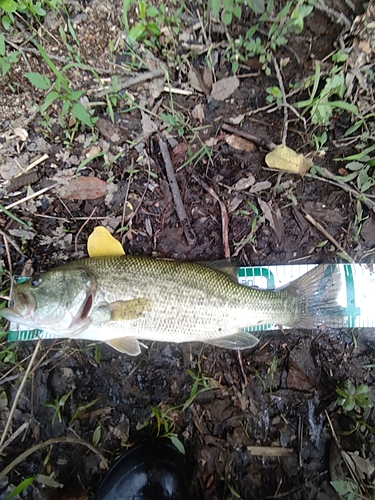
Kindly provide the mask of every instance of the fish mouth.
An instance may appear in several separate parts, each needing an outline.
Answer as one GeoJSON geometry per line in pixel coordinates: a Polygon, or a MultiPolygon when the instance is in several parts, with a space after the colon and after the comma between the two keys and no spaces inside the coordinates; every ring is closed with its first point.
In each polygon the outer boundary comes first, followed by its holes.
{"type": "Polygon", "coordinates": [[[70,328],[76,328],[77,326],[82,328],[86,326],[88,322],[88,316],[92,308],[93,302],[93,293],[91,292],[89,293],[88,293],[85,300],[79,310],[78,313],[71,323],[70,328]]]}

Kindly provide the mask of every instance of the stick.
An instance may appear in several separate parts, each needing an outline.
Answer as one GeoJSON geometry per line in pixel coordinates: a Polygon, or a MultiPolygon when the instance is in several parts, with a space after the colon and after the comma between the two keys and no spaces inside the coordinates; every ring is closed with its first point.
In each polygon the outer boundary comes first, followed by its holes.
{"type": "Polygon", "coordinates": [[[353,260],[347,253],[342,246],[338,243],[336,239],[327,232],[324,227],[311,216],[306,210],[301,207],[301,211],[303,212],[306,219],[309,222],[320,232],[339,250],[344,254],[347,256],[348,260],[352,261],[353,260]]]}
{"type": "Polygon", "coordinates": [[[272,59],[279,85],[282,94],[284,114],[284,125],[282,137],[282,145],[286,145],[287,134],[288,130],[288,109],[286,105],[287,103],[286,95],[282,77],[279,66],[277,60],[275,56],[273,56],[272,59]]]}
{"type": "Polygon", "coordinates": [[[13,203],[5,207],[7,210],[12,208],[32,199],[46,192],[51,189],[56,187],[58,184],[56,183],[52,185],[47,187],[40,190],[13,203]]]}
{"type": "MultiPolygon", "coordinates": [[[[33,354],[31,358],[20,385],[15,396],[15,398],[8,418],[2,437],[0,441],[0,448],[1,448],[5,440],[11,424],[13,416],[17,407],[18,402],[25,384],[37,354],[41,345],[41,341],[39,340],[36,346],[33,354]]],[[[2,476],[3,477],[0,473],[0,480],[2,476]]]]}
{"type": "Polygon", "coordinates": [[[20,463],[32,454],[41,449],[47,446],[59,443],[63,443],[78,444],[85,446],[98,455],[108,470],[108,463],[104,456],[93,446],[89,443],[83,440],[77,438],[63,437],[58,438],[53,438],[46,441],[38,444],[27,450],[19,456],[14,460],[4,469],[0,473],[0,481],[11,471],[20,463]]]}
{"type": "Polygon", "coordinates": [[[350,187],[344,182],[337,179],[335,175],[330,172],[330,171],[323,167],[319,167],[319,172],[323,177],[315,175],[306,174],[306,176],[326,182],[341,188],[347,192],[351,194],[358,200],[365,204],[370,209],[375,212],[375,202],[374,202],[363,194],[350,187]]]}
{"type": "MultiPolygon", "coordinates": [[[[165,76],[165,72],[163,68],[158,68],[158,69],[139,74],[131,78],[127,78],[126,80],[119,80],[118,85],[116,89],[116,93],[127,89],[132,86],[140,84],[153,79],[165,76]]],[[[113,92],[113,88],[106,88],[96,93],[96,97],[102,97],[108,94],[113,92]]]]}
{"type": "Polygon", "coordinates": [[[245,132],[226,123],[223,123],[221,127],[223,131],[224,130],[231,133],[248,140],[266,149],[271,151],[275,149],[276,148],[276,144],[275,144],[271,141],[264,140],[252,135],[245,132]]]}
{"type": "Polygon", "coordinates": [[[271,447],[265,446],[246,446],[247,450],[250,451],[251,456],[279,457],[283,457],[281,456],[287,457],[292,456],[294,452],[294,448],[286,448],[270,446],[271,447]]]}
{"type": "Polygon", "coordinates": [[[228,233],[229,220],[227,211],[225,206],[213,189],[210,187],[201,179],[193,173],[192,176],[196,182],[202,186],[219,204],[221,212],[222,224],[222,235],[224,251],[224,255],[226,259],[230,259],[230,251],[228,233]]]}
{"type": "Polygon", "coordinates": [[[181,198],[179,189],[177,181],[175,175],[171,159],[169,153],[167,144],[163,140],[159,135],[158,141],[160,150],[162,154],[165,165],[166,171],[172,194],[177,214],[182,226],[187,240],[189,245],[192,246],[196,243],[196,236],[192,229],[189,221],[181,198]]]}

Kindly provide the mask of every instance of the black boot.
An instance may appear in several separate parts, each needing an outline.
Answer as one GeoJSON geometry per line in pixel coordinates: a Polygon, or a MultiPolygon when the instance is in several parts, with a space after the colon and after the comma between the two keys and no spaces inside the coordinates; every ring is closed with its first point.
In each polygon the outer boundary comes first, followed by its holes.
{"type": "Polygon", "coordinates": [[[185,462],[184,457],[168,438],[163,438],[145,442],[131,448],[117,461],[104,478],[93,500],[188,500],[185,462]]]}

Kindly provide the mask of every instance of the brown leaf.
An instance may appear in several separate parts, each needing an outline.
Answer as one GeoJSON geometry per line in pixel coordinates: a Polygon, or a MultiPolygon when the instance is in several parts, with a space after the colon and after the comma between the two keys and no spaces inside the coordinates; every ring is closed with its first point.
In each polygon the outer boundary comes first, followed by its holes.
{"type": "Polygon", "coordinates": [[[214,83],[212,87],[211,96],[213,98],[220,101],[223,101],[229,97],[238,88],[239,84],[239,79],[235,76],[225,78],[214,83]]]}
{"type": "Polygon", "coordinates": [[[99,118],[95,125],[98,129],[101,134],[104,137],[114,143],[123,143],[129,138],[127,132],[122,128],[114,124],[108,120],[103,118],[99,118]]]}
{"type": "Polygon", "coordinates": [[[191,65],[188,75],[188,79],[191,86],[193,88],[199,92],[205,93],[207,95],[209,94],[209,90],[205,85],[199,72],[192,66],[191,65]]]}
{"type": "Polygon", "coordinates": [[[77,200],[91,200],[99,198],[105,195],[107,190],[107,183],[104,181],[96,177],[86,177],[82,176],[73,179],[66,185],[56,187],[62,199],[77,200]]]}
{"type": "Polygon", "coordinates": [[[238,136],[232,134],[230,135],[226,135],[225,137],[225,141],[233,148],[237,150],[244,151],[252,151],[255,147],[254,143],[248,140],[238,136]]]}
{"type": "Polygon", "coordinates": [[[201,124],[203,123],[205,116],[204,112],[204,108],[202,104],[200,103],[196,105],[192,111],[192,114],[193,118],[197,119],[200,123],[201,124]]]}

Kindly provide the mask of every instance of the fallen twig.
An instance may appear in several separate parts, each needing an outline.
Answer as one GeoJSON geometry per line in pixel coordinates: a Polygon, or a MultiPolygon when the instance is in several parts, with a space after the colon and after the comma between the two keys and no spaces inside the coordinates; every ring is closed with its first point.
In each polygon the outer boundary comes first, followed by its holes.
{"type": "Polygon", "coordinates": [[[300,209],[304,214],[304,216],[308,222],[309,222],[320,232],[341,252],[346,256],[348,260],[352,261],[353,260],[347,253],[344,249],[332,235],[326,231],[326,229],[309,214],[305,209],[301,207],[300,209]]]}
{"type": "MultiPolygon", "coordinates": [[[[158,68],[153,71],[150,71],[143,73],[138,74],[130,78],[125,78],[127,79],[120,78],[117,85],[116,89],[116,93],[127,89],[135,85],[146,82],[146,81],[165,76],[165,70],[162,68],[158,68]]],[[[104,88],[104,89],[96,93],[96,97],[102,97],[108,94],[113,92],[113,88],[104,88]]]]}
{"type": "Polygon", "coordinates": [[[360,201],[369,208],[375,212],[375,202],[373,201],[362,193],[349,186],[344,182],[337,179],[335,175],[330,172],[330,171],[323,167],[319,167],[318,171],[323,177],[318,176],[316,175],[306,174],[306,176],[314,179],[329,183],[336,186],[341,188],[347,192],[353,195],[356,199],[360,201]]]}
{"type": "Polygon", "coordinates": [[[247,133],[240,129],[234,127],[226,123],[223,123],[221,127],[222,129],[223,130],[231,133],[248,140],[266,149],[271,151],[275,149],[276,148],[276,144],[271,141],[265,140],[266,139],[261,139],[257,137],[247,133]]]}
{"type": "Polygon", "coordinates": [[[190,223],[181,198],[179,189],[177,181],[175,175],[167,144],[163,140],[159,135],[158,142],[159,146],[165,165],[166,171],[172,194],[177,214],[183,228],[187,241],[190,246],[194,245],[196,240],[196,236],[191,228],[190,223]]]}
{"type": "MultiPolygon", "coordinates": [[[[35,360],[41,344],[41,341],[39,340],[36,346],[27,368],[25,372],[22,380],[15,396],[11,410],[0,441],[0,448],[1,448],[5,440],[11,424],[15,410],[16,410],[19,399],[30,372],[33,364],[35,360]]],[[[2,476],[3,477],[0,473],[0,480],[2,476]]]]}
{"type": "Polygon", "coordinates": [[[252,456],[278,457],[288,457],[294,454],[294,448],[287,448],[272,446],[246,446],[247,450],[249,451],[252,456]]]}
{"type": "Polygon", "coordinates": [[[228,214],[225,205],[219,198],[215,191],[196,175],[193,173],[192,175],[193,179],[205,189],[219,204],[221,212],[222,224],[222,236],[224,251],[224,255],[226,259],[230,259],[230,252],[228,232],[229,220],[228,214]]]}
{"type": "Polygon", "coordinates": [[[286,145],[287,134],[288,130],[288,109],[286,105],[288,104],[287,101],[285,90],[282,77],[279,66],[277,60],[275,56],[273,56],[272,59],[275,70],[282,96],[284,107],[283,105],[284,115],[284,126],[282,136],[282,145],[286,145]]]}
{"type": "Polygon", "coordinates": [[[55,444],[62,443],[77,444],[85,446],[93,452],[100,457],[105,467],[108,469],[108,462],[104,456],[91,444],[83,440],[77,438],[63,437],[53,438],[46,441],[38,444],[27,450],[23,453],[17,456],[17,458],[10,463],[7,467],[0,472],[0,481],[20,463],[27,458],[32,454],[41,449],[47,446],[55,444]]]}

